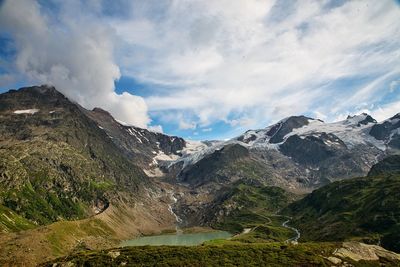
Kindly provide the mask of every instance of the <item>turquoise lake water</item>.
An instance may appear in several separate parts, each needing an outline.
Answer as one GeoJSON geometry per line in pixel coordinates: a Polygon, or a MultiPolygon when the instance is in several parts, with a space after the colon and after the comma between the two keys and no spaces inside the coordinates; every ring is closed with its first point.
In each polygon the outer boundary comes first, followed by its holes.
{"type": "Polygon", "coordinates": [[[177,234],[173,235],[169,234],[153,236],[142,237],[130,240],[123,241],[120,246],[143,246],[147,245],[158,246],[162,245],[183,246],[190,246],[199,245],[207,241],[217,239],[226,239],[232,236],[231,234],[225,231],[215,231],[211,232],[200,233],[182,234],[177,234]]]}

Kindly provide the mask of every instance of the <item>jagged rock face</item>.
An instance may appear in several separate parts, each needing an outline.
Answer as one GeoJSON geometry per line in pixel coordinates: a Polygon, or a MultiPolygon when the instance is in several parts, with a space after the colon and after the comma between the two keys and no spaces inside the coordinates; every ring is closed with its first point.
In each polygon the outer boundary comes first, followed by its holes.
{"type": "Polygon", "coordinates": [[[400,113],[398,114],[397,114],[391,118],[379,124],[374,125],[371,129],[370,134],[379,140],[387,140],[395,129],[396,131],[400,126],[400,113]]]}
{"type": "Polygon", "coordinates": [[[249,159],[249,153],[248,149],[238,144],[231,144],[233,145],[228,145],[219,150],[218,150],[211,154],[206,156],[192,166],[187,169],[183,169],[179,176],[180,181],[190,184],[193,186],[199,186],[208,183],[212,182],[223,183],[233,180],[233,178],[225,172],[227,166],[231,166],[236,164],[237,162],[242,161],[249,159]]]}
{"type": "Polygon", "coordinates": [[[122,151],[114,144],[106,133],[97,126],[95,122],[86,115],[86,111],[78,105],[70,101],[52,87],[44,86],[39,86],[10,91],[0,95],[0,204],[5,206],[17,212],[24,217],[38,224],[43,224],[62,219],[73,219],[86,217],[102,210],[110,203],[125,195],[140,195],[141,188],[152,186],[143,171],[123,156],[122,151]]]}
{"type": "Polygon", "coordinates": [[[293,129],[300,128],[308,124],[310,118],[303,116],[292,116],[285,120],[278,123],[271,128],[266,134],[272,138],[268,141],[274,144],[282,142],[284,137],[285,136],[289,133],[292,132],[293,129]]]}
{"type": "MultiPolygon", "coordinates": [[[[357,126],[366,125],[369,123],[377,123],[377,121],[369,115],[365,113],[360,114],[365,116],[365,118],[363,119],[358,121],[358,122],[357,126]]],[[[357,116],[348,116],[347,119],[348,120],[355,118],[357,116]]]]}
{"type": "Polygon", "coordinates": [[[108,112],[98,108],[96,108],[88,112],[88,114],[108,135],[115,144],[132,160],[144,169],[150,169],[157,166],[159,162],[155,162],[154,159],[161,161],[164,160],[170,160],[179,157],[183,148],[187,145],[184,139],[174,136],[170,136],[163,134],[132,126],[123,125],[115,120],[108,112]]]}
{"type": "Polygon", "coordinates": [[[65,107],[71,104],[70,101],[53,87],[49,86],[38,86],[36,87],[30,87],[22,88],[18,90],[10,90],[6,93],[0,95],[0,100],[2,104],[0,107],[0,112],[6,112],[12,110],[36,109],[45,108],[60,108],[65,107]]]}
{"type": "Polygon", "coordinates": [[[400,113],[398,114],[397,114],[391,118],[381,123],[374,125],[371,129],[369,133],[370,135],[374,136],[377,140],[382,140],[388,143],[389,146],[395,149],[400,149],[400,113]]]}
{"type": "MultiPolygon", "coordinates": [[[[218,165],[218,161],[212,161],[212,166],[210,160],[202,161],[203,156],[197,162],[202,160],[201,164],[188,164],[180,175],[187,183],[191,184],[190,179],[196,180],[196,174],[204,172],[211,166],[215,171],[206,178],[206,175],[202,175],[202,185],[206,184],[208,179],[214,183],[216,175],[214,173],[223,173],[232,177],[240,177],[244,179],[258,179],[262,184],[278,186],[295,191],[300,190],[311,190],[335,180],[366,175],[373,164],[386,155],[388,150],[396,147],[397,141],[393,132],[398,130],[396,117],[390,121],[390,128],[384,122],[386,131],[392,133],[391,137],[381,140],[369,134],[377,124],[373,118],[367,114],[362,114],[355,116],[350,116],[344,121],[333,123],[327,123],[302,116],[290,117],[264,129],[250,130],[238,137],[228,141],[205,154],[207,158],[213,158],[212,153],[218,153],[217,150],[227,145],[238,144],[247,148],[249,152],[245,166],[240,164],[233,164],[228,168],[226,163],[218,165]]],[[[221,183],[227,183],[231,179],[220,179],[221,183]]]]}
{"type": "Polygon", "coordinates": [[[306,165],[316,166],[320,163],[330,158],[336,157],[347,152],[347,148],[345,144],[336,136],[332,134],[322,133],[318,135],[307,136],[301,139],[298,135],[293,135],[288,138],[280,147],[280,151],[285,155],[291,157],[298,162],[302,164],[308,164],[306,165]]]}

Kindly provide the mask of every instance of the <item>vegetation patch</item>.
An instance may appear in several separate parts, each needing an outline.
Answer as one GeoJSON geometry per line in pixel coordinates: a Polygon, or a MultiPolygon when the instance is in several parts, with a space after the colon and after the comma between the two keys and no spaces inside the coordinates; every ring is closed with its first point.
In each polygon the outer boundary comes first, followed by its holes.
{"type": "Polygon", "coordinates": [[[238,244],[208,245],[192,247],[171,247],[167,246],[153,247],[131,247],[101,251],[86,251],[50,262],[41,266],[58,266],[57,264],[67,263],[79,266],[119,266],[123,265],[134,266],[330,266],[328,261],[323,255],[329,255],[334,249],[333,245],[304,244],[296,246],[279,243],[271,243],[267,244],[238,244]]]}
{"type": "Polygon", "coordinates": [[[303,199],[290,205],[284,212],[294,218],[292,224],[299,228],[302,234],[301,240],[335,241],[355,239],[374,244],[380,244],[384,247],[393,251],[400,252],[400,202],[397,197],[400,191],[400,174],[383,174],[335,182],[315,191],[303,199]]]}

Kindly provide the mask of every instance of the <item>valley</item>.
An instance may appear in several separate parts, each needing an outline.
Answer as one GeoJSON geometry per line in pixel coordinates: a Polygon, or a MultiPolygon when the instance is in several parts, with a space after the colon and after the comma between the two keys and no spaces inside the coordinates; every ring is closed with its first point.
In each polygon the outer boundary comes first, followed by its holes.
{"type": "Polygon", "coordinates": [[[106,111],[100,108],[88,110],[71,101],[53,87],[44,85],[11,90],[0,96],[0,266],[66,266],[70,264],[95,266],[99,264],[114,266],[152,262],[150,255],[158,254],[158,263],[173,264],[177,262],[198,265],[201,258],[208,257],[211,265],[225,261],[232,264],[232,256],[242,262],[299,265],[318,266],[345,262],[354,266],[364,261],[378,265],[382,263],[395,265],[400,263],[399,244],[400,209],[396,196],[400,189],[400,167],[399,162],[400,118],[398,114],[380,123],[367,114],[360,114],[335,123],[329,123],[303,116],[293,116],[261,129],[247,131],[241,135],[226,141],[192,141],[132,126],[116,120],[106,111]],[[363,256],[348,255],[346,246],[357,247],[363,256]],[[371,252],[372,258],[364,257],[366,250],[371,252]],[[163,245],[167,246],[143,247],[147,245],[163,245]]]}

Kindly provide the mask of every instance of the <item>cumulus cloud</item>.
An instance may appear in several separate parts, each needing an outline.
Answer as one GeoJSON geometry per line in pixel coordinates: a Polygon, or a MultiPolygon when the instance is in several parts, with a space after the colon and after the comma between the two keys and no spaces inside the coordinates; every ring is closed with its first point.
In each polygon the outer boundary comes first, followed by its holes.
{"type": "Polygon", "coordinates": [[[118,119],[137,126],[146,127],[150,121],[147,112],[147,106],[143,98],[127,93],[117,94],[114,90],[114,81],[120,78],[120,70],[113,58],[113,42],[114,30],[92,13],[100,8],[94,1],[88,2],[88,7],[77,1],[56,2],[59,9],[51,12],[58,12],[55,16],[51,16],[50,12],[44,12],[38,2],[29,0],[11,0],[2,2],[0,9],[0,30],[12,35],[15,42],[17,51],[15,64],[17,69],[32,81],[53,85],[67,96],[88,108],[99,106],[108,110],[118,119]]]}

